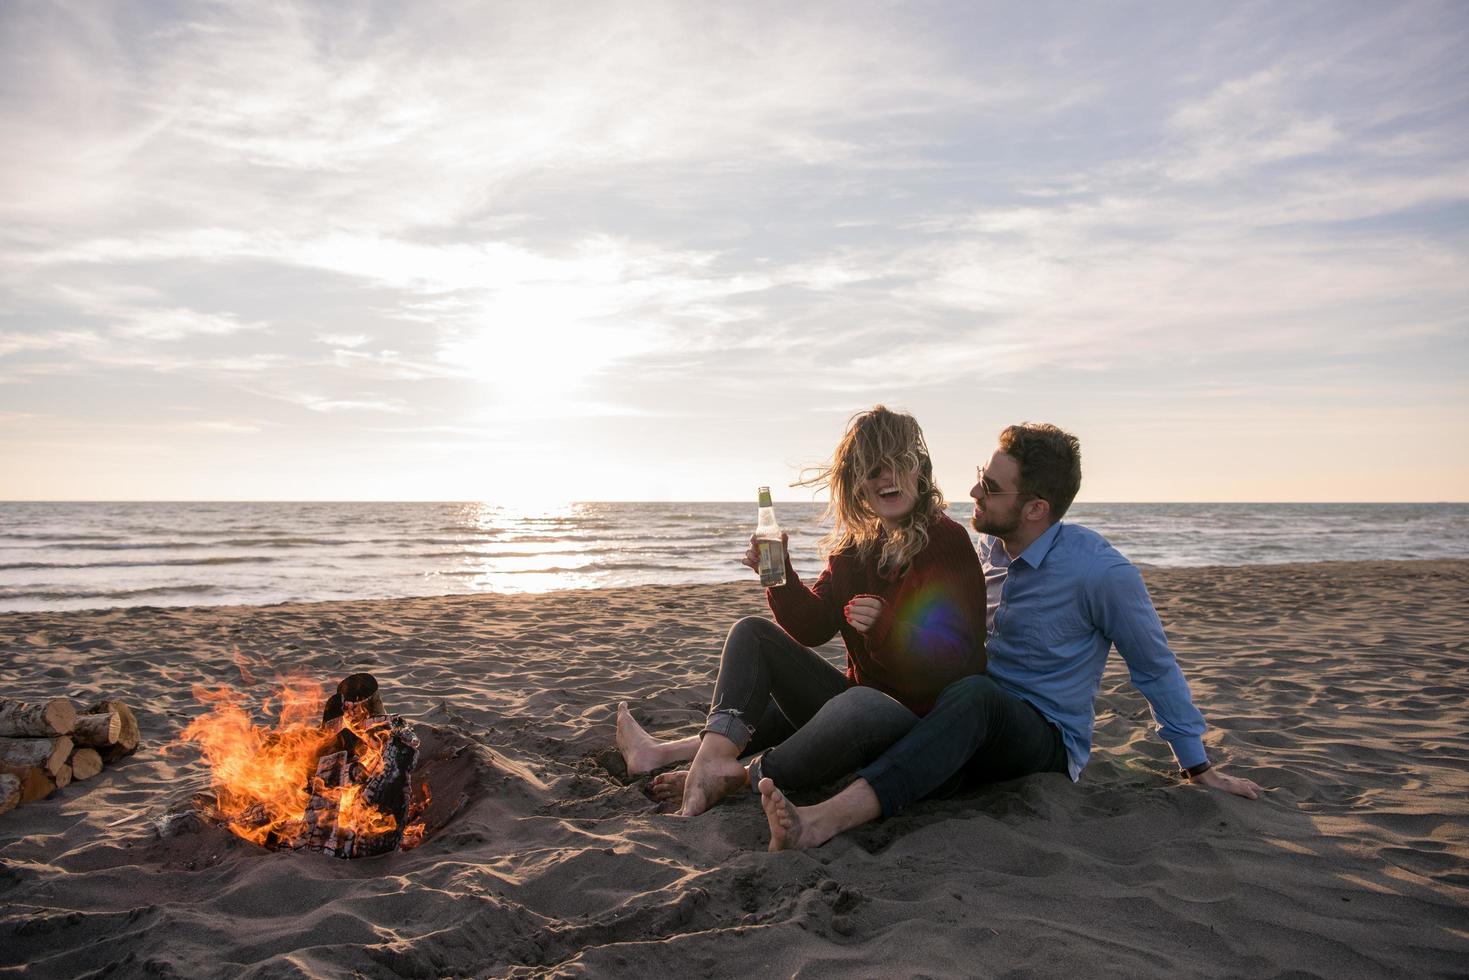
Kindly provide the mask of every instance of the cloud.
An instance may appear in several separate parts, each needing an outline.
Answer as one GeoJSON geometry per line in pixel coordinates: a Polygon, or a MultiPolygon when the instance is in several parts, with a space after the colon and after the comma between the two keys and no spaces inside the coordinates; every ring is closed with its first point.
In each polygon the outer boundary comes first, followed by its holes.
{"type": "Polygon", "coordinates": [[[401,414],[407,410],[406,404],[400,400],[381,400],[359,399],[354,400],[336,399],[326,396],[311,394],[286,395],[287,399],[313,412],[324,413],[355,412],[371,412],[401,414]]]}
{"type": "Polygon", "coordinates": [[[1163,166],[1164,173],[1178,181],[1211,181],[1274,162],[1323,153],[1337,146],[1344,137],[1331,117],[1303,112],[1292,103],[1293,92],[1279,69],[1269,69],[1225,82],[1204,99],[1178,107],[1169,122],[1173,142],[1173,158],[1163,166]]]}
{"type": "Polygon", "coordinates": [[[23,352],[68,350],[79,352],[98,349],[105,341],[94,331],[64,330],[35,333],[6,332],[0,334],[0,358],[23,352]]]}
{"type": "Polygon", "coordinates": [[[367,334],[325,334],[316,336],[317,341],[332,347],[341,348],[356,348],[365,345],[369,339],[367,334]]]}
{"type": "Polygon", "coordinates": [[[211,314],[187,309],[173,308],[169,309],[135,310],[126,311],[115,321],[114,332],[121,337],[134,340],[172,341],[195,336],[218,336],[231,334],[246,330],[260,329],[265,325],[258,323],[245,323],[227,314],[211,314]]]}

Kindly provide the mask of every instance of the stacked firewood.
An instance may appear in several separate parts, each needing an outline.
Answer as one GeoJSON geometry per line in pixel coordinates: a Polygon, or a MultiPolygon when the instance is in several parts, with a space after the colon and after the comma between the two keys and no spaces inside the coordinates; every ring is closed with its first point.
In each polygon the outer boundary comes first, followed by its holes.
{"type": "Polygon", "coordinates": [[[139,743],[139,729],[133,712],[122,702],[105,699],[80,708],[67,698],[32,703],[0,698],[0,814],[21,803],[44,798],[74,780],[86,780],[99,773],[105,764],[135,752],[139,743]]]}

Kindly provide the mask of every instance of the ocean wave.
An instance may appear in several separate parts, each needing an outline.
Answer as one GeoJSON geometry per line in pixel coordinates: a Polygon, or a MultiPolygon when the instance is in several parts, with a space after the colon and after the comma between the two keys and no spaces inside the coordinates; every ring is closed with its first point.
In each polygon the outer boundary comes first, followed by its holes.
{"type": "Polygon", "coordinates": [[[230,538],[214,542],[213,546],[228,547],[308,547],[313,546],[336,547],[352,543],[348,540],[311,537],[291,537],[271,536],[269,537],[241,538],[230,538]]]}
{"type": "Polygon", "coordinates": [[[379,543],[392,542],[396,543],[401,547],[414,547],[428,545],[459,545],[475,543],[475,541],[497,536],[499,535],[487,535],[477,531],[473,532],[466,532],[463,536],[456,538],[414,538],[368,539],[368,541],[358,543],[379,543]]]}
{"type": "Polygon", "coordinates": [[[154,561],[124,561],[71,563],[33,562],[0,563],[0,570],[77,569],[123,568],[209,566],[236,564],[253,564],[275,562],[279,559],[268,556],[218,556],[209,558],[187,559],[162,559],[154,561]]]}
{"type": "Polygon", "coordinates": [[[239,591],[209,584],[195,584],[175,586],[160,586],[138,589],[102,590],[63,590],[26,588],[16,589],[0,588],[0,600],[17,599],[44,601],[100,600],[124,600],[150,596],[156,597],[170,595],[204,596],[239,591]]]}
{"type": "Polygon", "coordinates": [[[77,550],[116,551],[143,550],[184,550],[229,547],[338,547],[356,542],[346,539],[332,539],[313,537],[248,537],[214,538],[207,540],[147,540],[123,542],[88,542],[65,545],[68,549],[77,550]]]}
{"type": "Polygon", "coordinates": [[[400,556],[429,559],[454,559],[458,558],[475,559],[529,558],[557,556],[591,556],[624,553],[626,548],[591,548],[574,547],[565,549],[524,551],[518,550],[488,551],[472,550],[424,552],[410,556],[400,556]]]}
{"type": "Polygon", "coordinates": [[[656,571],[667,572],[671,570],[666,563],[652,562],[594,562],[586,565],[576,566],[551,565],[517,569],[484,569],[480,570],[462,569],[438,571],[431,574],[436,576],[451,577],[470,577],[483,575],[504,576],[510,577],[524,575],[561,574],[579,574],[586,575],[622,571],[656,571]]]}
{"type": "Polygon", "coordinates": [[[0,532],[0,540],[42,540],[54,542],[87,541],[109,541],[118,539],[118,535],[64,534],[57,534],[18,532],[0,532]]]}

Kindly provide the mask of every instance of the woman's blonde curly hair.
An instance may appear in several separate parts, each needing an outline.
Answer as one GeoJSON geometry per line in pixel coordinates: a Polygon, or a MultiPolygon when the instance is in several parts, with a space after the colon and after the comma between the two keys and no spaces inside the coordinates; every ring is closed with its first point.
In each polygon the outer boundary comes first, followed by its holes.
{"type": "Polygon", "coordinates": [[[823,519],[833,519],[833,528],[820,542],[823,557],[850,549],[867,558],[881,540],[879,566],[885,574],[901,573],[928,544],[930,524],[946,509],[946,500],[933,481],[931,459],[922,431],[911,414],[890,410],[881,404],[853,416],[843,437],[829,461],[805,471],[795,485],[829,489],[830,499],[823,519]],[[915,495],[916,506],[895,531],[884,536],[880,520],[867,501],[863,486],[869,475],[890,467],[902,488],[915,495]]]}

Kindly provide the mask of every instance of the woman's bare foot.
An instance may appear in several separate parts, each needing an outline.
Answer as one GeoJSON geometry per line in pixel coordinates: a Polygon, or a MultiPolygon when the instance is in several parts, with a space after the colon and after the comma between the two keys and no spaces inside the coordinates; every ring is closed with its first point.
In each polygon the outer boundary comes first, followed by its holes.
{"type": "Polygon", "coordinates": [[[688,770],[676,770],[668,772],[661,773],[652,779],[649,790],[652,797],[659,802],[664,804],[671,803],[682,805],[684,790],[688,775],[688,770]]]}
{"type": "Polygon", "coordinates": [[[638,723],[632,715],[626,702],[620,702],[617,707],[616,720],[616,745],[624,761],[629,775],[640,775],[658,767],[655,758],[657,751],[657,742],[638,723]]]}
{"type": "Polygon", "coordinates": [[[685,778],[683,789],[683,803],[679,813],[683,816],[697,816],[728,795],[748,786],[748,774],[737,758],[738,750],[732,741],[717,733],[706,733],[685,778]]]}
{"type": "Polygon", "coordinates": [[[629,776],[641,775],[659,768],[693,758],[699,744],[697,736],[666,742],[660,741],[647,733],[633,717],[626,702],[620,702],[617,709],[616,722],[616,745],[624,761],[629,776]]]}

